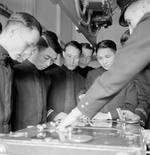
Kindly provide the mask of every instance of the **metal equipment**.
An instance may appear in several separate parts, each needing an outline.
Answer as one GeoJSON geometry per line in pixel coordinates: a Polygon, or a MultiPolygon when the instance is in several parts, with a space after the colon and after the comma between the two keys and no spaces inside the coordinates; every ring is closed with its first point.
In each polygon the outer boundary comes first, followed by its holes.
{"type": "Polygon", "coordinates": [[[80,125],[74,128],[69,127],[67,132],[59,132],[57,129],[57,123],[52,122],[45,124],[34,126],[30,126],[26,129],[11,133],[7,134],[0,134],[0,153],[6,153],[16,155],[25,155],[29,154],[36,155],[47,155],[51,154],[58,155],[88,155],[145,155],[145,145],[142,138],[141,129],[138,124],[127,124],[119,122],[111,122],[113,121],[106,122],[92,121],[84,126],[81,122],[80,125]]]}

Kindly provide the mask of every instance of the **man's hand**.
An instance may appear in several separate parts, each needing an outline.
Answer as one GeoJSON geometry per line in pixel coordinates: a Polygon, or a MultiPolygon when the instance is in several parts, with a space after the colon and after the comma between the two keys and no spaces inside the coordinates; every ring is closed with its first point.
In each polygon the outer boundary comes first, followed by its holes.
{"type": "Polygon", "coordinates": [[[65,131],[67,126],[69,126],[75,124],[75,123],[78,119],[81,115],[82,117],[82,114],[78,109],[77,107],[73,109],[66,117],[67,118],[64,118],[58,127],[58,130],[63,131],[65,131]]]}
{"type": "Polygon", "coordinates": [[[132,112],[128,110],[122,110],[123,116],[124,114],[125,120],[129,121],[128,120],[136,121],[140,121],[140,116],[139,116],[136,114],[135,114],[132,112]]]}
{"type": "Polygon", "coordinates": [[[67,115],[66,113],[62,112],[61,112],[55,116],[54,121],[60,121],[64,119],[67,115]]]}

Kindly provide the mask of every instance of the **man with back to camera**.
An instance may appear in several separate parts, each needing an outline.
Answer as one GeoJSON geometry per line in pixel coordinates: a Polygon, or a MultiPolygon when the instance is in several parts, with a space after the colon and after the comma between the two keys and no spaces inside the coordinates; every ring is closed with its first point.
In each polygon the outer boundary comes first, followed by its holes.
{"type": "MultiPolygon", "coordinates": [[[[125,119],[132,121],[138,121],[140,120],[142,126],[145,126],[147,121],[148,112],[148,108],[149,104],[148,105],[147,97],[145,93],[143,93],[144,91],[149,92],[150,92],[150,88],[149,83],[147,79],[146,80],[144,75],[149,74],[150,70],[145,68],[142,73],[137,76],[132,80],[123,88],[102,108],[100,110],[94,117],[93,119],[103,120],[112,119],[118,119],[118,115],[117,108],[122,108],[121,112],[125,113],[129,116],[125,119]]],[[[105,71],[110,69],[112,65],[115,60],[115,55],[116,49],[112,41],[108,40],[104,40],[97,44],[96,48],[97,58],[98,61],[104,69],[101,68],[90,71],[87,76],[86,83],[87,89],[91,86],[97,77],[102,75],[105,71]]],[[[128,32],[127,30],[121,38],[121,43],[125,44],[129,36],[128,32]]]]}
{"type": "Polygon", "coordinates": [[[62,122],[58,128],[63,131],[67,126],[73,124],[80,116],[84,115],[90,118],[92,118],[97,112],[99,110],[106,104],[107,104],[110,99],[133,78],[149,64],[150,60],[150,54],[149,50],[150,46],[150,38],[149,34],[150,20],[150,0],[117,0],[117,3],[121,9],[121,14],[119,22],[121,26],[128,26],[130,31],[131,36],[124,47],[119,51],[115,61],[110,70],[106,72],[100,77],[94,83],[87,92],[84,98],[80,102],[77,107],[73,109],[71,113],[62,122]]]}
{"type": "MultiPolygon", "coordinates": [[[[138,104],[135,110],[131,112],[132,111],[122,110],[122,113],[125,113],[126,119],[129,119],[133,121],[140,120],[140,124],[145,128],[150,128],[150,123],[149,119],[150,105],[149,107],[150,100],[149,102],[150,98],[147,96],[150,96],[149,94],[150,90],[150,82],[149,78],[150,74],[150,65],[148,65],[132,80],[135,84],[137,92],[138,92],[137,101],[138,99],[138,104]]],[[[126,42],[128,39],[130,35],[130,34],[129,30],[126,30],[123,34],[120,39],[120,44],[121,42],[122,47],[125,46],[126,42]]]]}
{"type": "Polygon", "coordinates": [[[12,104],[11,106],[12,100],[11,102],[12,90],[12,83],[13,75],[11,65],[11,61],[10,57],[15,60],[19,57],[22,52],[29,46],[31,46],[37,43],[40,37],[42,29],[40,23],[31,15],[27,13],[22,12],[18,12],[11,15],[6,25],[3,29],[0,35],[0,132],[4,132],[6,133],[10,131],[10,127],[9,123],[12,109],[11,108],[12,104]]]}

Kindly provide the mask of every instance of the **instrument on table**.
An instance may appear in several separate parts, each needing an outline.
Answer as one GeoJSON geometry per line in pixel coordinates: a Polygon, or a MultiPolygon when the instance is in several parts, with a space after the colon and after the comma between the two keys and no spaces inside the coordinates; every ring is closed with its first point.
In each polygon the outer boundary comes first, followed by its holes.
{"type": "MultiPolygon", "coordinates": [[[[122,126],[122,122],[108,120],[110,121],[101,122],[97,120],[88,121],[88,122],[82,124],[81,122],[78,124],[82,126],[73,127],[69,127],[65,132],[61,132],[57,130],[58,122],[50,122],[46,124],[43,124],[35,126],[30,126],[25,129],[7,134],[0,134],[0,144],[5,148],[3,153],[24,155],[26,154],[47,155],[51,154],[60,155],[64,154],[71,155],[78,155],[82,154],[89,155],[100,155],[98,154],[104,155],[144,155],[145,153],[145,143],[144,143],[139,124],[126,124],[124,129],[122,126]]],[[[0,151],[1,154],[1,148],[0,151]]]]}

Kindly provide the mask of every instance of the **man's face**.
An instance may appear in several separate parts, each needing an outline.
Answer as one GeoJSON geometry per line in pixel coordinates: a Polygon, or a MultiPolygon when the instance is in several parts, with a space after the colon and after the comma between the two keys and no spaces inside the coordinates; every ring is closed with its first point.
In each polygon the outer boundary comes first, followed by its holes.
{"type": "Polygon", "coordinates": [[[90,63],[92,56],[93,51],[90,49],[84,48],[84,46],[82,49],[82,53],[80,57],[79,65],[82,67],[83,66],[84,67],[85,65],[85,67],[90,63]]]}
{"type": "Polygon", "coordinates": [[[104,69],[109,70],[113,63],[115,58],[115,54],[113,50],[109,48],[105,48],[101,49],[101,47],[97,52],[97,59],[98,61],[104,69]]]}
{"type": "Polygon", "coordinates": [[[30,57],[34,52],[35,50],[36,52],[37,48],[36,46],[29,46],[24,52],[19,55],[21,56],[17,58],[17,59],[18,62],[22,62],[30,57]]]}
{"type": "Polygon", "coordinates": [[[28,47],[36,45],[36,44],[38,41],[40,37],[40,35],[37,29],[30,29],[24,26],[21,25],[19,26],[13,31],[12,31],[10,35],[11,35],[11,44],[10,42],[11,48],[12,49],[9,53],[9,55],[13,58],[11,59],[17,60],[20,56],[28,47]]]}
{"type": "Polygon", "coordinates": [[[57,53],[50,47],[48,48],[42,49],[42,51],[38,52],[37,51],[35,66],[38,68],[36,69],[42,70],[46,69],[48,67],[52,64],[53,64],[53,63],[57,58],[57,53]]]}
{"type": "Polygon", "coordinates": [[[66,67],[70,70],[74,70],[78,65],[79,64],[80,50],[74,47],[75,46],[68,45],[70,46],[66,47],[66,49],[63,53],[65,63],[64,61],[64,63],[66,67]]]}

